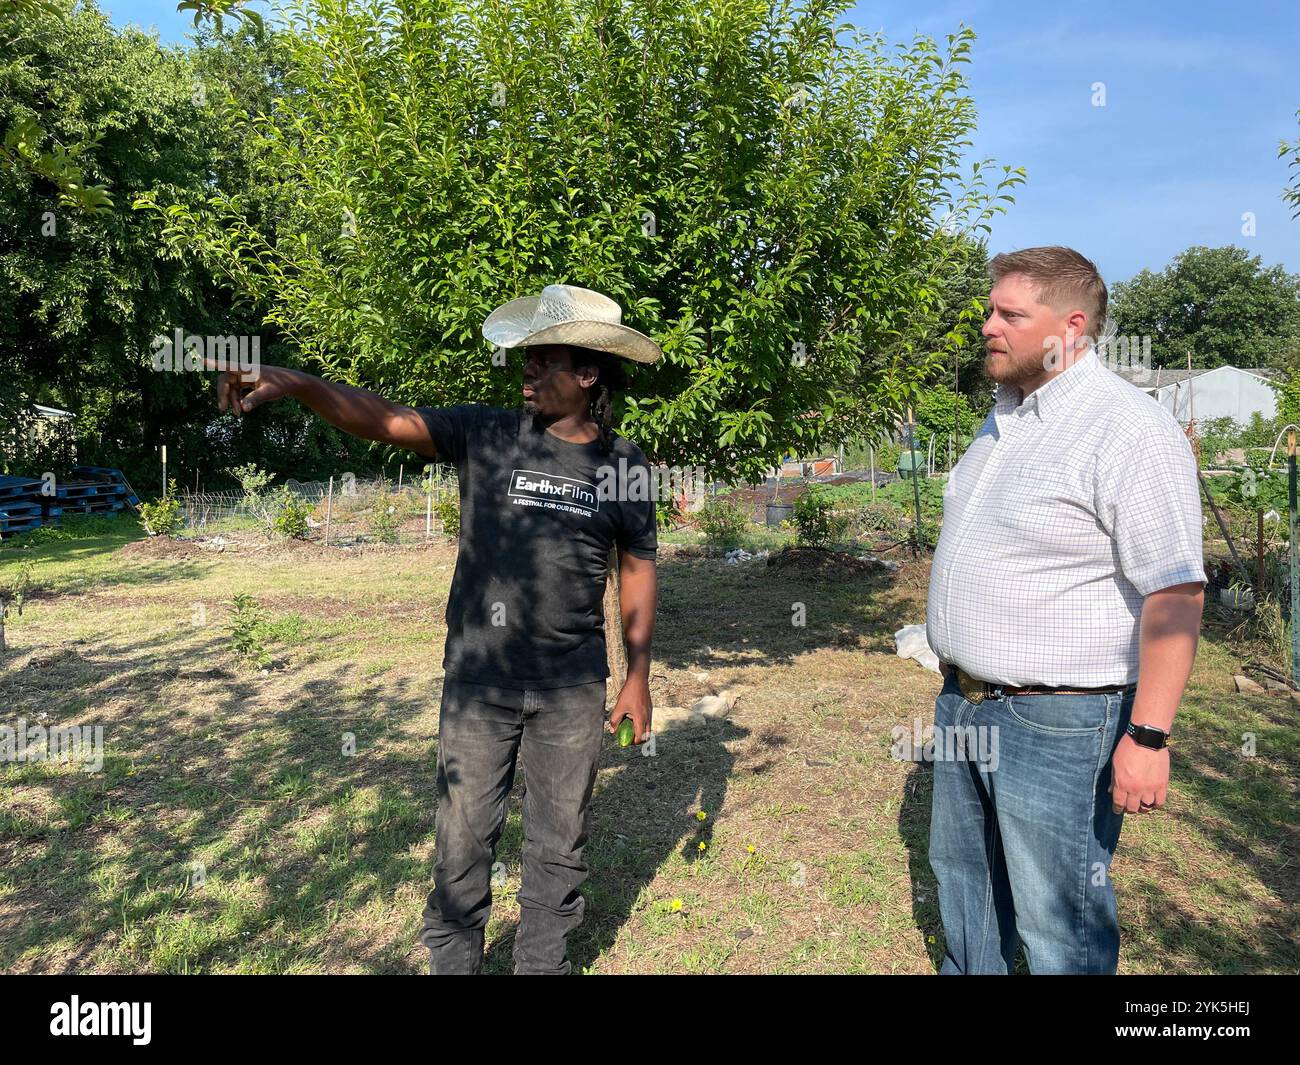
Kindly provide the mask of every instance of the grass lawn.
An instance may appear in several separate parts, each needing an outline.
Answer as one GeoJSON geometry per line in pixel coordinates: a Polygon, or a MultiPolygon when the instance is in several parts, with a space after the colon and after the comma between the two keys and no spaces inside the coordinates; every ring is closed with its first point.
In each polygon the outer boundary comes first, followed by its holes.
{"type": "MultiPolygon", "coordinates": [[[[130,541],[139,534],[126,523],[88,537],[0,547],[0,584],[26,558],[35,590],[8,626],[9,653],[0,662],[0,724],[103,725],[106,752],[100,773],[40,760],[0,765],[0,970],[7,972],[425,972],[426,955],[416,938],[432,865],[437,725],[445,609],[455,545],[341,548],[241,540],[221,552],[186,543],[130,541]],[[236,593],[254,595],[271,626],[264,673],[233,651],[229,626],[236,593]]],[[[940,678],[894,655],[893,631],[923,618],[928,563],[906,561],[895,573],[813,572],[752,562],[733,566],[681,542],[664,548],[653,691],[657,704],[680,705],[728,685],[745,688],[728,721],[657,736],[655,757],[606,745],[594,801],[586,922],[570,946],[576,968],[593,972],[934,972],[944,941],[926,854],[931,785],[928,767],[891,758],[891,728],[931,717],[940,678]],[[791,625],[796,603],[805,604],[806,626],[791,625]]],[[[1113,870],[1124,929],[1122,973],[1300,971],[1297,705],[1284,697],[1236,695],[1231,681],[1242,660],[1210,617],[1178,725],[1172,802],[1163,814],[1128,819],[1113,870]]],[[[498,857],[505,869],[488,934],[490,972],[510,971],[522,838],[518,783],[498,857]]]]}

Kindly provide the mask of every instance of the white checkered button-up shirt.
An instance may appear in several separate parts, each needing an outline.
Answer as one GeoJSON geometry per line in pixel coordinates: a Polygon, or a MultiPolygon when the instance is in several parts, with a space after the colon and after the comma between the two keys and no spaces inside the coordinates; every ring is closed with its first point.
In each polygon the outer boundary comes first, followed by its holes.
{"type": "Polygon", "coordinates": [[[998,386],[995,406],[951,475],[945,492],[944,521],[932,568],[927,611],[927,637],[936,654],[977,678],[1003,684],[1097,687],[1134,683],[1138,676],[1140,615],[1145,595],[1173,585],[1206,581],[1202,560],[1202,518],[1195,461],[1187,436],[1169,411],[1107,368],[1093,349],[1022,400],[1017,386],[998,386]]]}

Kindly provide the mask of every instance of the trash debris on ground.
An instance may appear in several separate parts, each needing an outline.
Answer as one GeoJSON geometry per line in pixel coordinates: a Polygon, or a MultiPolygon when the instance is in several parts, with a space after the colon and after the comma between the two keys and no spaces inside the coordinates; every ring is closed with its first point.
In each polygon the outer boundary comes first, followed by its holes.
{"type": "Polygon", "coordinates": [[[1222,605],[1232,610],[1245,611],[1253,609],[1255,605],[1255,599],[1253,591],[1249,588],[1235,587],[1219,588],[1219,598],[1222,605]]]}
{"type": "Polygon", "coordinates": [[[940,674],[939,661],[936,654],[928,643],[925,623],[905,626],[894,634],[897,647],[897,656],[906,659],[914,659],[925,668],[940,674]]]}
{"type": "Polygon", "coordinates": [[[742,685],[723,689],[716,694],[701,696],[689,707],[671,706],[655,707],[653,713],[653,731],[659,733],[678,728],[702,727],[707,721],[726,719],[743,690],[742,685]]]}

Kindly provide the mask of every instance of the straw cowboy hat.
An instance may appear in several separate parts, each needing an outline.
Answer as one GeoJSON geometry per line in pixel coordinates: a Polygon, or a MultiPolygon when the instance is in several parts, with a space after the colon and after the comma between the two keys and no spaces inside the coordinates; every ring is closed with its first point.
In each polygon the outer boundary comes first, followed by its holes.
{"type": "Polygon", "coordinates": [[[483,336],[492,343],[506,349],[547,344],[570,344],[606,352],[640,363],[653,363],[662,356],[661,348],[647,336],[621,323],[622,309],[618,303],[599,292],[571,285],[553,284],[545,287],[540,295],[515,298],[490,313],[482,327],[483,336]]]}

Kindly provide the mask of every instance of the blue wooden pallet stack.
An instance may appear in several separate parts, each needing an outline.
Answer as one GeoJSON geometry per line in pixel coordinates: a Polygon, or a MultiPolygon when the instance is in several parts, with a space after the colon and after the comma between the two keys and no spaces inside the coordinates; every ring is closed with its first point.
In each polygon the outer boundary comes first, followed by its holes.
{"type": "Polygon", "coordinates": [[[44,509],[40,494],[42,481],[10,475],[0,475],[0,535],[5,536],[37,527],[44,523],[44,509]]]}
{"type": "Polygon", "coordinates": [[[0,474],[0,537],[6,537],[45,525],[58,525],[62,516],[69,514],[111,514],[139,504],[139,499],[121,471],[112,468],[81,466],[73,468],[71,480],[54,481],[54,495],[42,494],[43,480],[0,474]]]}
{"type": "Polygon", "coordinates": [[[56,496],[63,515],[113,513],[122,510],[125,504],[126,488],[124,484],[106,479],[94,480],[63,481],[56,483],[56,496]]]}
{"type": "Polygon", "coordinates": [[[120,470],[113,468],[90,466],[77,466],[71,471],[73,475],[89,480],[106,479],[113,483],[121,486],[124,490],[123,498],[125,503],[133,507],[139,507],[140,500],[132,487],[120,470]]]}

